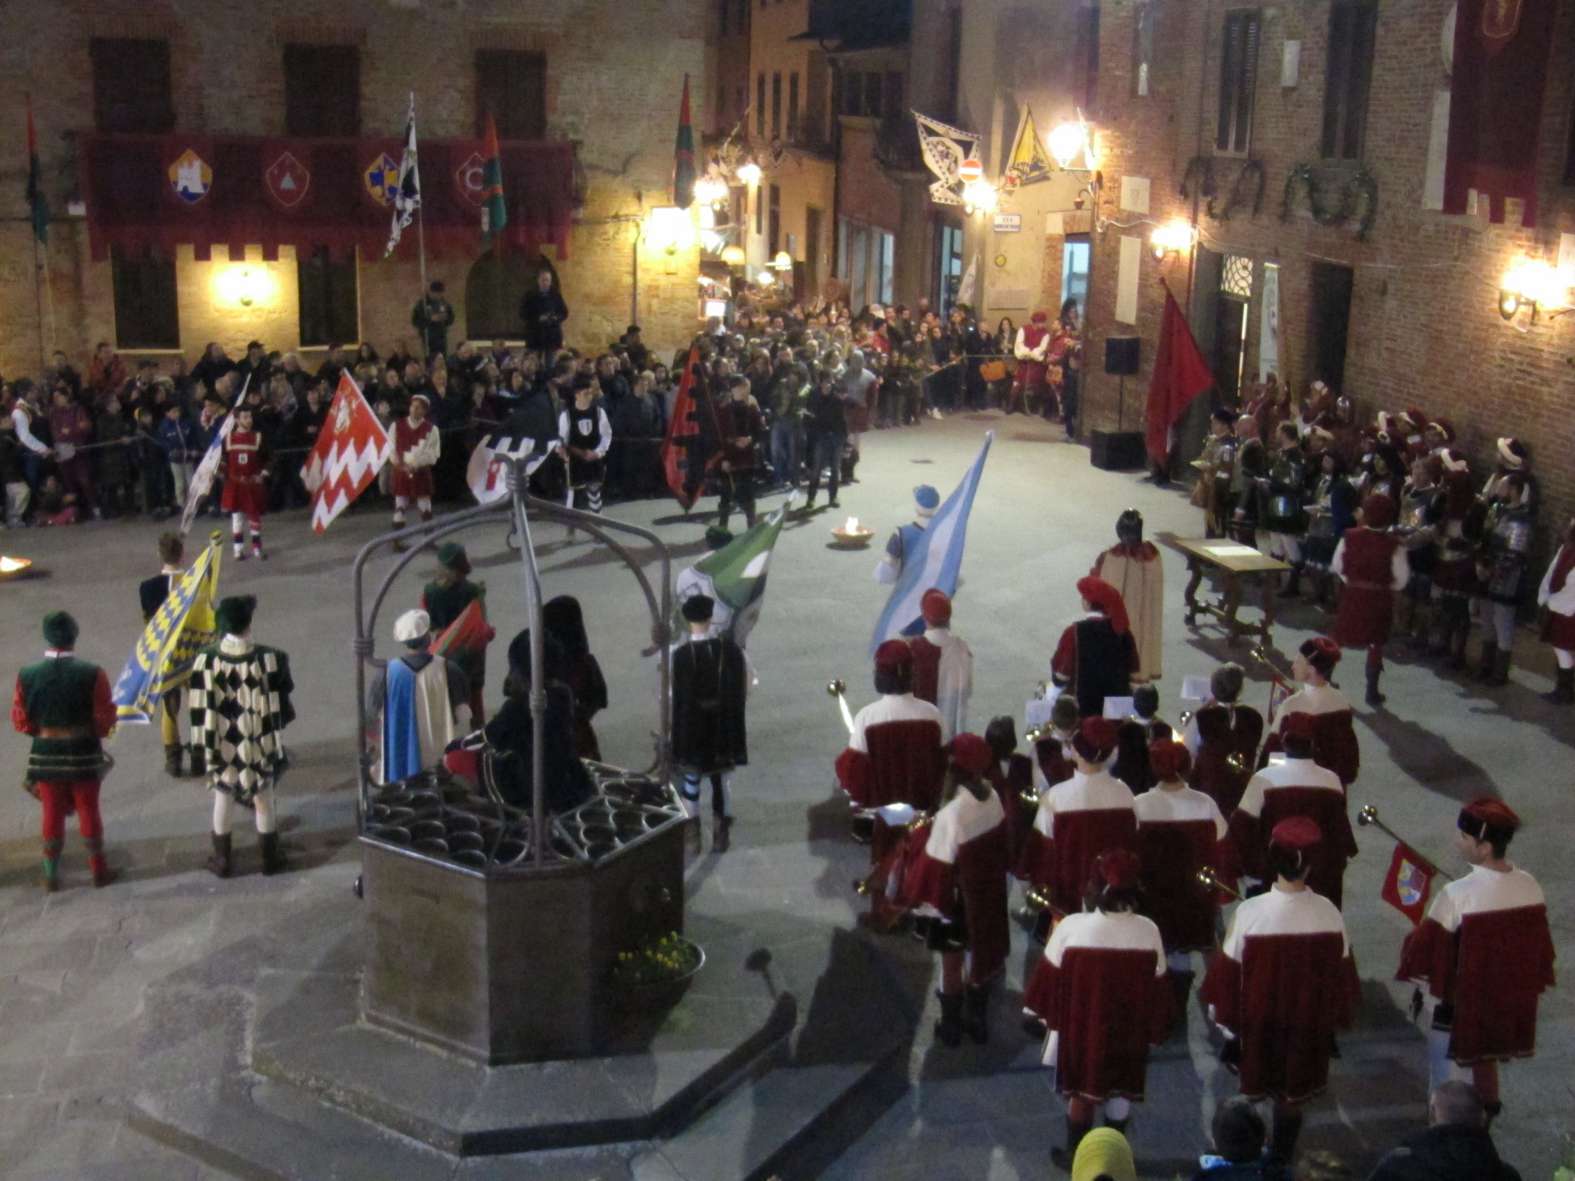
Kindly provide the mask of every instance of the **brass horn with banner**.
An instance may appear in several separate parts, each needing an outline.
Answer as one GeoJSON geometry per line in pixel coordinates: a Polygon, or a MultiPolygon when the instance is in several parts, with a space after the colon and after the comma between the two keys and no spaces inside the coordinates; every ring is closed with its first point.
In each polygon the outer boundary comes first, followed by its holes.
{"type": "Polygon", "coordinates": [[[826,693],[837,699],[843,722],[851,736],[854,729],[854,722],[852,714],[845,697],[846,685],[844,680],[840,678],[833,678],[826,684],[826,693]]]}
{"type": "Polygon", "coordinates": [[[1382,820],[1375,805],[1369,804],[1362,806],[1357,815],[1357,822],[1359,827],[1374,827],[1408,849],[1428,870],[1454,881],[1458,875],[1450,873],[1435,862],[1416,851],[1415,845],[1401,837],[1382,820]]]}

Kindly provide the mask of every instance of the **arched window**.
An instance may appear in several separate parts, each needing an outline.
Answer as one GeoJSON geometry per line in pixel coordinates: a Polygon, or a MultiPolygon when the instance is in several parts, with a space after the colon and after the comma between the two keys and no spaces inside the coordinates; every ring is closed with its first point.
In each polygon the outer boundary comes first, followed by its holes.
{"type": "Polygon", "coordinates": [[[501,257],[494,249],[479,257],[472,265],[467,275],[465,294],[465,338],[472,340],[519,340],[523,338],[523,327],[520,317],[520,305],[526,293],[535,289],[537,272],[542,268],[553,269],[546,257],[527,258],[518,254],[504,253],[501,257]]]}

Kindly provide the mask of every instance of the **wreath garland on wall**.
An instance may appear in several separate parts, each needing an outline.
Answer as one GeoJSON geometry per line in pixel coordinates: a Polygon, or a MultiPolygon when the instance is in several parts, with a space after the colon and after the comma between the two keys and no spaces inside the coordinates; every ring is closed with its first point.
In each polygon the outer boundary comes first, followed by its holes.
{"type": "Polygon", "coordinates": [[[1348,179],[1338,184],[1333,205],[1329,203],[1326,187],[1315,173],[1311,165],[1303,163],[1292,168],[1285,181],[1280,220],[1288,221],[1293,214],[1298,186],[1305,189],[1309,211],[1319,225],[1332,226],[1349,221],[1362,211],[1355,236],[1358,241],[1366,241],[1375,221],[1378,198],[1378,183],[1376,177],[1363,165],[1348,179]]]}

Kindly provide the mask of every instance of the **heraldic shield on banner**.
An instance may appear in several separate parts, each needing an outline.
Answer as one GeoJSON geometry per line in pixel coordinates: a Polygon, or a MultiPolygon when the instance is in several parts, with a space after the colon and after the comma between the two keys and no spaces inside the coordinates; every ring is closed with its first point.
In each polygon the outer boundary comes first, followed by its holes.
{"type": "Polygon", "coordinates": [[[390,207],[398,193],[400,181],[400,170],[399,163],[384,151],[378,154],[367,166],[363,174],[364,186],[368,195],[380,206],[390,207]]]}
{"type": "Polygon", "coordinates": [[[472,152],[462,164],[455,170],[454,177],[457,192],[473,206],[479,209],[483,202],[485,191],[485,162],[479,152],[472,152]]]}
{"type": "Polygon", "coordinates": [[[168,166],[167,173],[172,191],[177,198],[188,205],[194,205],[201,201],[211,189],[213,176],[210,165],[192,149],[188,147],[168,166]]]}
{"type": "Polygon", "coordinates": [[[1425,914],[1435,870],[1426,860],[1404,843],[1397,843],[1381,891],[1381,898],[1416,924],[1420,924],[1425,914]]]}
{"type": "Polygon", "coordinates": [[[271,198],[283,209],[290,210],[300,204],[309,189],[311,177],[310,172],[295,155],[286,149],[266,169],[264,175],[265,186],[271,198]]]}

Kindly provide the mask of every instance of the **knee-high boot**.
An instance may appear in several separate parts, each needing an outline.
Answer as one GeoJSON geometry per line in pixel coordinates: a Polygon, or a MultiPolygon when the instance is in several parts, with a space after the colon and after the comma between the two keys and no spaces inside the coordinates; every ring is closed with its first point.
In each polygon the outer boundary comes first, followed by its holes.
{"type": "Polygon", "coordinates": [[[941,1009],[941,1018],[934,1026],[935,1037],[945,1046],[953,1048],[960,1046],[963,1032],[962,1013],[965,998],[963,993],[952,994],[937,993],[941,1009]]]}
{"type": "Polygon", "coordinates": [[[990,990],[990,983],[968,986],[965,995],[965,1010],[963,1020],[963,1030],[978,1044],[986,1044],[988,1040],[988,1014],[990,990]]]}

